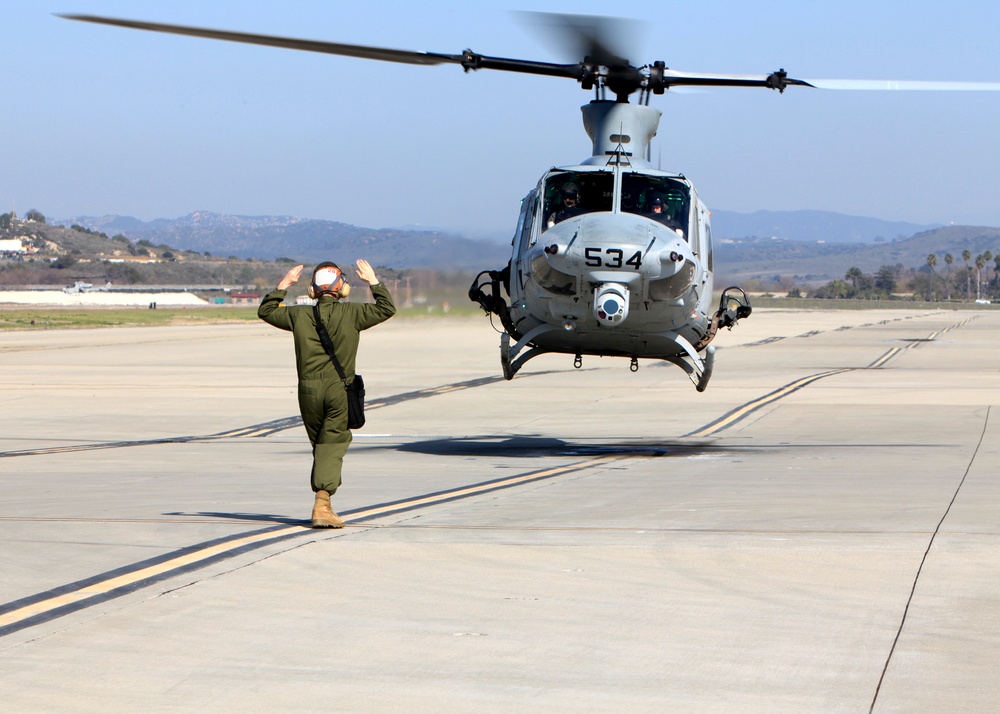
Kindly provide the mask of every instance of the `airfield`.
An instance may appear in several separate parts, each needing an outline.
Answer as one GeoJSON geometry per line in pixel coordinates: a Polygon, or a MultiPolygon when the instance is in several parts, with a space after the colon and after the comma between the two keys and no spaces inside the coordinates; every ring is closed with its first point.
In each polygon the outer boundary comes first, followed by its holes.
{"type": "Polygon", "coordinates": [[[368,425],[356,434],[333,507],[350,521],[344,530],[309,530],[309,446],[298,419],[291,336],[262,323],[0,332],[0,560],[0,687],[6,712],[60,711],[643,712],[995,712],[1000,687],[1000,311],[895,309],[855,311],[760,310],[717,338],[716,374],[703,395],[673,366],[642,362],[636,374],[620,359],[538,357],[508,383],[499,376],[498,337],[485,318],[395,319],[364,334],[358,364],[368,386],[368,425]]]}

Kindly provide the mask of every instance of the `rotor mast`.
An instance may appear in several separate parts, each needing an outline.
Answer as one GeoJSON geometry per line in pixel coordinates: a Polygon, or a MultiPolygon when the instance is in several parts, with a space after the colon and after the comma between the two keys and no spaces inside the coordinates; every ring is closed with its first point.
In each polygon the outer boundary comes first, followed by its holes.
{"type": "Polygon", "coordinates": [[[593,144],[592,156],[581,163],[585,165],[605,165],[609,163],[647,164],[648,148],[652,139],[656,134],[662,113],[657,109],[644,105],[602,100],[596,100],[581,107],[584,127],[593,144]]]}

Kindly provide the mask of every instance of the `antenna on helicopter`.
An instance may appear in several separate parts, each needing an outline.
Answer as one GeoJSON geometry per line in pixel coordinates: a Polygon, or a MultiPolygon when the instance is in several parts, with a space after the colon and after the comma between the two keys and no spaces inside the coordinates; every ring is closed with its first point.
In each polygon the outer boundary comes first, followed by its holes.
{"type": "MultiPolygon", "coordinates": [[[[625,133],[624,123],[621,123],[617,134],[611,134],[611,141],[618,140],[615,148],[610,151],[608,160],[606,166],[616,165],[621,166],[623,163],[622,159],[624,158],[624,165],[632,166],[630,158],[632,154],[625,149],[624,143],[631,141],[631,137],[625,133]]],[[[647,153],[648,151],[648,143],[647,145],[647,153]]]]}

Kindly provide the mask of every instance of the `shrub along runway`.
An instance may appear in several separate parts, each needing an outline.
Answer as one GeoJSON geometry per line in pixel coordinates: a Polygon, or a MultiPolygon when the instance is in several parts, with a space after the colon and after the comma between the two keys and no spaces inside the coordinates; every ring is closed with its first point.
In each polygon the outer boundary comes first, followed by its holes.
{"type": "Polygon", "coordinates": [[[999,317],[988,311],[795,312],[762,310],[719,339],[718,369],[707,392],[699,395],[675,369],[608,359],[540,358],[510,383],[498,378],[497,339],[481,320],[394,320],[366,334],[359,361],[369,387],[371,417],[346,458],[345,484],[334,503],[351,524],[341,532],[307,529],[309,447],[296,417],[291,344],[262,324],[0,333],[0,400],[7,418],[0,439],[0,551],[5,565],[0,590],[0,680],[8,710],[145,708],[310,709],[321,699],[337,710],[577,710],[587,705],[634,710],[989,710],[1000,693],[991,671],[1000,650],[997,410],[999,317]]]}

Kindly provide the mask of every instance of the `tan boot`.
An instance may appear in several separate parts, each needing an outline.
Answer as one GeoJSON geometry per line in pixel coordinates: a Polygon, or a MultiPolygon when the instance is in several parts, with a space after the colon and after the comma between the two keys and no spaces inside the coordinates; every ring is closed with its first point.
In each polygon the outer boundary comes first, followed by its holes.
{"type": "Polygon", "coordinates": [[[324,490],[318,490],[315,495],[315,501],[312,513],[312,528],[344,528],[345,521],[332,511],[330,503],[330,495],[328,491],[324,490]]]}

